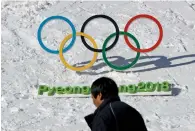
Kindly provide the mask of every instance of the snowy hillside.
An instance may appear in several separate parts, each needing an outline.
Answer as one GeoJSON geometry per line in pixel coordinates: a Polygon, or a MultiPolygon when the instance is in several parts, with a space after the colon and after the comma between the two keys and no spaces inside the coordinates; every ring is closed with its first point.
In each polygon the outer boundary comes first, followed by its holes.
{"type": "MultiPolygon", "coordinates": [[[[92,104],[91,98],[36,98],[34,93],[40,83],[45,83],[49,85],[56,85],[60,83],[69,84],[86,84],[90,85],[94,80],[102,76],[108,76],[116,80],[117,84],[124,83],[137,83],[141,81],[150,81],[155,82],[168,81],[174,85],[171,96],[121,96],[122,100],[139,110],[143,116],[149,131],[195,131],[195,38],[195,2],[182,1],[180,2],[145,2],[81,2],[77,1],[71,2],[60,1],[46,2],[45,1],[17,2],[6,1],[1,4],[1,51],[2,58],[1,65],[2,81],[1,86],[2,131],[90,131],[83,117],[86,115],[93,112],[95,108],[92,104]],[[97,14],[101,14],[108,15],[116,21],[120,31],[124,31],[125,26],[129,19],[139,14],[148,14],[154,16],[161,24],[163,28],[163,37],[161,43],[154,51],[146,53],[141,53],[140,59],[134,67],[124,71],[116,71],[107,66],[102,58],[102,54],[98,52],[98,59],[91,68],[82,72],[75,72],[65,67],[60,60],[59,55],[49,53],[42,49],[37,39],[37,31],[42,21],[51,16],[58,15],[68,18],[75,26],[76,32],[80,32],[83,23],[90,17],[97,14]]],[[[154,45],[158,39],[159,35],[159,31],[157,25],[152,21],[148,19],[138,19],[130,25],[128,31],[136,37],[140,44],[141,48],[148,48],[154,45]]],[[[59,49],[60,42],[63,40],[65,35],[72,33],[70,26],[62,20],[53,20],[46,24],[42,31],[42,39],[45,45],[51,49],[59,49]]],[[[115,32],[114,26],[110,21],[103,19],[93,19],[86,27],[85,32],[94,38],[99,48],[101,48],[105,39],[111,34],[115,32]]],[[[109,61],[117,65],[124,65],[133,60],[136,56],[136,52],[130,49],[125,43],[124,37],[120,36],[118,41],[115,47],[106,53],[109,61]]],[[[80,36],[77,36],[75,44],[68,52],[64,53],[65,59],[72,65],[79,66],[87,63],[93,58],[93,52],[87,49],[81,41],[80,36]]],[[[108,45],[109,46],[114,40],[113,38],[108,45]]]]}

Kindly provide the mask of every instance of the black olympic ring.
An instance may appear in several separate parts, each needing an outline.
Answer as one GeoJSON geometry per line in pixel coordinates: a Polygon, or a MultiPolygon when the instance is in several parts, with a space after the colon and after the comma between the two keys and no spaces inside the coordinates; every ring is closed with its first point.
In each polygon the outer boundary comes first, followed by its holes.
{"type": "MultiPolygon", "coordinates": [[[[114,26],[116,30],[116,36],[114,41],[110,46],[106,48],[106,52],[107,51],[111,49],[115,46],[118,41],[119,37],[119,28],[117,24],[111,17],[104,15],[96,15],[92,16],[86,20],[81,28],[81,32],[84,33],[85,26],[89,23],[87,22],[89,22],[93,19],[100,18],[104,18],[108,20],[112,23],[113,23],[114,26]]],[[[86,41],[85,40],[84,36],[81,36],[82,43],[87,47],[85,48],[87,48],[92,51],[95,52],[101,52],[104,50],[102,49],[95,49],[88,45],[86,41]]]]}

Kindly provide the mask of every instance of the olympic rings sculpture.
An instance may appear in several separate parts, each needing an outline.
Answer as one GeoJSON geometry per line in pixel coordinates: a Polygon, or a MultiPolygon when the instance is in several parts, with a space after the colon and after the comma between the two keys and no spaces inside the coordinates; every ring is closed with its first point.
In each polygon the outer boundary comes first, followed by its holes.
{"type": "Polygon", "coordinates": [[[140,14],[131,18],[127,23],[125,27],[124,31],[119,31],[119,28],[116,22],[110,17],[106,15],[96,15],[92,16],[86,20],[82,26],[81,30],[80,32],[76,32],[76,30],[73,24],[68,18],[61,16],[53,16],[49,17],[43,21],[40,25],[38,29],[37,35],[38,41],[41,47],[46,51],[53,54],[59,54],[61,60],[65,67],[75,71],[82,71],[87,69],[93,66],[93,65],[96,61],[97,60],[98,52],[102,52],[102,55],[105,62],[108,66],[116,70],[125,70],[132,67],[136,64],[139,59],[140,55],[140,53],[144,53],[152,51],[157,48],[160,44],[162,40],[163,34],[163,29],[159,21],[154,17],[150,15],[146,14],[140,14]],[[133,35],[128,32],[127,32],[130,25],[134,20],[138,19],[141,18],[147,18],[154,21],[157,25],[159,29],[159,34],[160,34],[157,42],[151,47],[147,49],[140,49],[140,45],[138,41],[133,35]],[[60,45],[60,46],[59,50],[52,50],[46,47],[42,41],[41,36],[41,32],[43,28],[43,26],[49,21],[54,19],[59,19],[64,21],[68,23],[70,26],[72,30],[72,34],[70,34],[63,39],[60,45]],[[102,49],[98,49],[97,45],[94,39],[89,35],[85,33],[84,34],[85,27],[87,23],[96,18],[103,18],[109,20],[114,26],[116,30],[116,32],[108,36],[104,42],[103,45],[102,49]],[[132,63],[124,66],[116,66],[109,62],[106,56],[106,52],[114,47],[118,41],[119,37],[119,35],[124,35],[124,38],[127,45],[133,50],[137,52],[137,54],[135,58],[132,63]],[[63,55],[63,53],[64,53],[70,49],[74,45],[76,38],[76,36],[81,36],[82,43],[83,43],[85,47],[94,52],[94,55],[90,63],[81,67],[74,67],[67,63],[63,55]],[[113,38],[115,35],[115,39],[114,41],[110,46],[106,48],[107,44],[111,38],[113,38]],[[85,37],[90,40],[90,41],[93,45],[94,48],[88,45],[86,41],[85,42],[85,37]],[[128,39],[129,36],[136,44],[137,48],[132,45],[128,39]],[[70,38],[72,38],[70,43],[65,49],[64,47],[66,43],[70,38]]]}

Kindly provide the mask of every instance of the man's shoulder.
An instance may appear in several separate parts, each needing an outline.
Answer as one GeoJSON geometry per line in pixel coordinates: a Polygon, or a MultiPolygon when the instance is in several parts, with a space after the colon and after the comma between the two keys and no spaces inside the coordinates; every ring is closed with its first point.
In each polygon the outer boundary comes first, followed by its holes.
{"type": "Polygon", "coordinates": [[[141,115],[138,110],[137,110],[132,106],[122,101],[118,101],[114,102],[111,104],[113,109],[116,113],[117,114],[121,114],[122,115],[123,114],[128,115],[132,115],[132,114],[138,117],[138,116],[142,116],[141,115]]]}
{"type": "Polygon", "coordinates": [[[110,103],[105,106],[99,114],[101,116],[105,117],[105,115],[107,116],[112,115],[111,108],[112,108],[114,112],[121,114],[122,113],[127,113],[127,112],[135,114],[139,114],[139,112],[133,107],[122,101],[114,101],[116,102],[111,102],[111,105],[110,103]]]}
{"type": "Polygon", "coordinates": [[[121,108],[119,109],[123,108],[127,109],[131,109],[135,110],[135,108],[134,108],[128,104],[122,101],[116,101],[112,103],[111,102],[111,106],[114,108],[121,108]]]}
{"type": "Polygon", "coordinates": [[[101,119],[106,123],[111,123],[109,122],[114,121],[114,115],[115,115],[120,122],[120,120],[123,121],[137,121],[137,122],[142,120],[142,116],[141,115],[136,109],[124,102],[120,101],[114,101],[116,102],[112,102],[110,107],[110,103],[105,106],[98,114],[96,118],[97,120],[101,119]],[[113,113],[114,111],[114,114],[113,113]]]}

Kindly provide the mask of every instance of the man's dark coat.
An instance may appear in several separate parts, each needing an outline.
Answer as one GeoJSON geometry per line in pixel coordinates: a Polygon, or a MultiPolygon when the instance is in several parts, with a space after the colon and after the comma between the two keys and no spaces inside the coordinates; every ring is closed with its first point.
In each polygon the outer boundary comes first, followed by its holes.
{"type": "Polygon", "coordinates": [[[121,101],[119,97],[112,97],[114,98],[105,99],[101,105],[96,109],[94,113],[84,117],[88,125],[92,131],[147,131],[144,121],[140,113],[132,107],[125,103],[121,101]]]}

